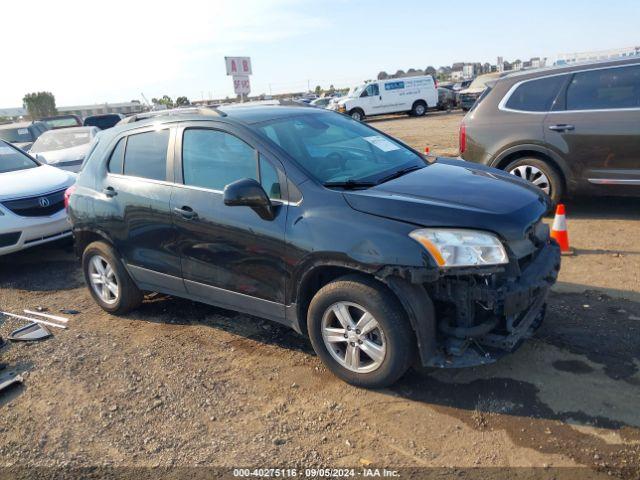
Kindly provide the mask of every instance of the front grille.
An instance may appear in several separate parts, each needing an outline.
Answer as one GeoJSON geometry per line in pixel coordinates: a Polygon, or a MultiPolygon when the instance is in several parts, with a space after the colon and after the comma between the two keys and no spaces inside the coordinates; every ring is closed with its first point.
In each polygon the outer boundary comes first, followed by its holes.
{"type": "Polygon", "coordinates": [[[64,207],[64,195],[65,189],[43,195],[8,201],[3,202],[3,206],[17,215],[27,217],[34,217],[49,216],[61,211],[64,207]]]}
{"type": "Polygon", "coordinates": [[[14,245],[18,242],[19,238],[20,238],[21,232],[12,232],[10,233],[0,234],[0,248],[2,247],[6,247],[14,245]]]}

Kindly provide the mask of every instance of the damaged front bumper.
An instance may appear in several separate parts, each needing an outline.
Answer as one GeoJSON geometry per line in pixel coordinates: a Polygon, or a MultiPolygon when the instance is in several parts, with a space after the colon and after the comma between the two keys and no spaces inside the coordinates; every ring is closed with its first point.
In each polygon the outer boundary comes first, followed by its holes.
{"type": "Polygon", "coordinates": [[[556,281],[560,266],[560,250],[555,242],[548,242],[530,258],[516,262],[503,272],[497,271],[482,273],[473,270],[447,272],[438,281],[424,285],[434,303],[438,327],[436,352],[426,362],[423,358],[423,366],[446,368],[465,367],[492,363],[505,354],[516,350],[525,339],[531,336],[540,325],[544,317],[548,291],[556,281]]]}

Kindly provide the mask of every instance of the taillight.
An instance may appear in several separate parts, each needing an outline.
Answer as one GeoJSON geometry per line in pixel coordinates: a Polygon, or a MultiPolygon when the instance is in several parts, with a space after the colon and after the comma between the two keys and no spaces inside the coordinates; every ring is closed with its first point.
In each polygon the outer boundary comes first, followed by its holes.
{"type": "Polygon", "coordinates": [[[460,123],[459,134],[459,146],[460,154],[464,153],[466,149],[466,127],[464,123],[460,123]]]}
{"type": "Polygon", "coordinates": [[[437,78],[434,78],[435,87],[437,90],[438,86],[438,82],[437,78]]]}
{"type": "Polygon", "coordinates": [[[77,186],[73,185],[72,185],[65,190],[64,197],[64,206],[66,211],[68,212],[69,206],[70,197],[74,192],[77,186]]]}

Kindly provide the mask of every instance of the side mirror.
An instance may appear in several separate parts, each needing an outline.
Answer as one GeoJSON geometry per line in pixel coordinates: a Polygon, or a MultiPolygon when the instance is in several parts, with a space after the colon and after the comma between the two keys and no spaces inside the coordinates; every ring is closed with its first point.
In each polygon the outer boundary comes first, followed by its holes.
{"type": "Polygon", "coordinates": [[[264,220],[273,220],[275,217],[275,209],[268,196],[261,185],[254,179],[244,178],[231,183],[225,186],[223,194],[224,204],[228,206],[247,206],[251,208],[264,220]]]}

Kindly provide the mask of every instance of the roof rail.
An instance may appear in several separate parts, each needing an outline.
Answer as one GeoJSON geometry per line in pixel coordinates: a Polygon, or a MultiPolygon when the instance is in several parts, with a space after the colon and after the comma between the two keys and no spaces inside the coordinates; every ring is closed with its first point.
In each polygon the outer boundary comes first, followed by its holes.
{"type": "Polygon", "coordinates": [[[206,115],[210,116],[227,117],[226,113],[214,107],[187,107],[185,108],[179,108],[167,110],[158,110],[139,113],[125,118],[118,123],[121,124],[126,124],[151,119],[156,117],[190,115],[206,115]]]}

